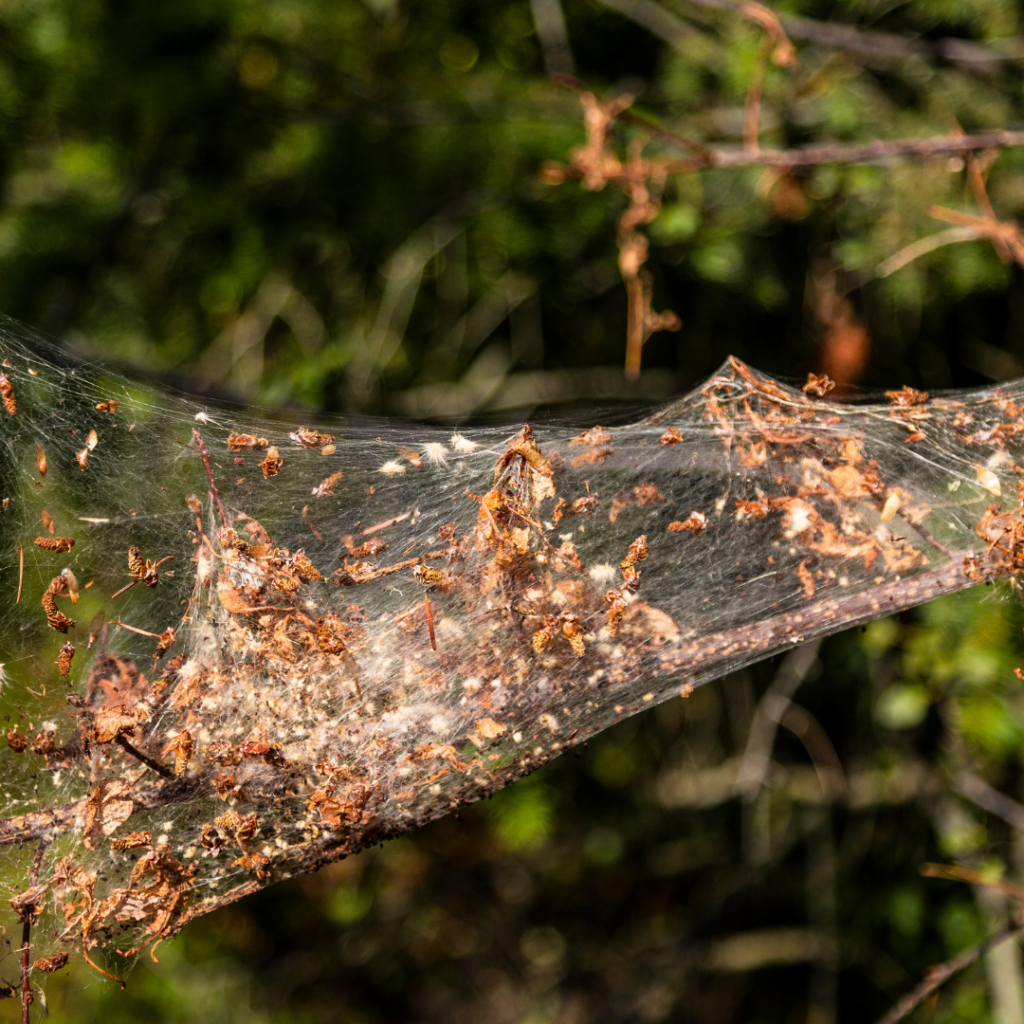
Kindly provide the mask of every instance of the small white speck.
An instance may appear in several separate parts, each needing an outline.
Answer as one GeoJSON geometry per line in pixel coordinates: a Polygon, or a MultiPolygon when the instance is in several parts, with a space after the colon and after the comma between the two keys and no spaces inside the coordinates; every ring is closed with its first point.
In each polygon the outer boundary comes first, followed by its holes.
{"type": "Polygon", "coordinates": [[[397,460],[390,460],[380,466],[378,472],[388,475],[403,475],[406,471],[405,466],[397,460]]]}
{"type": "Polygon", "coordinates": [[[194,420],[198,422],[205,423],[210,423],[211,419],[205,411],[201,411],[194,415],[194,420]]]}

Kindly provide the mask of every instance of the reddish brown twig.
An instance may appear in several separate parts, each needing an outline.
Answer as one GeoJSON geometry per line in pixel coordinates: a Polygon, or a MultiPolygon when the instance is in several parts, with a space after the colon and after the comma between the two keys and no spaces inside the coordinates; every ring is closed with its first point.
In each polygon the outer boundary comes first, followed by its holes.
{"type": "Polygon", "coordinates": [[[16,600],[16,604],[19,604],[23,586],[24,566],[24,550],[23,545],[19,542],[18,546],[19,556],[19,582],[16,600]]]}
{"type": "Polygon", "coordinates": [[[209,453],[201,434],[193,427],[192,432],[197,451],[200,455],[208,481],[211,496],[219,518],[224,526],[230,526],[229,517],[221,499],[212,470],[209,453]]]}

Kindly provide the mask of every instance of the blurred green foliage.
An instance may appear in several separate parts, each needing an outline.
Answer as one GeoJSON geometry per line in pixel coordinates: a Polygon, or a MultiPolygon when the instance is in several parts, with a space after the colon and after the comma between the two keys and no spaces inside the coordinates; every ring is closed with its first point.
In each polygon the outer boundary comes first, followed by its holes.
{"type": "MultiPolygon", "coordinates": [[[[928,203],[977,213],[961,158],[810,169],[777,177],[757,168],[669,176],[650,238],[656,308],[675,308],[684,327],[648,341],[640,384],[622,381],[626,304],[616,265],[615,222],[627,202],[620,192],[543,184],[540,168],[584,141],[579,103],[547,77],[530,2],[443,0],[208,0],[149,5],[130,0],[12,0],[0,6],[0,309],[85,352],[185,387],[272,406],[464,418],[597,399],[652,401],[698,382],[732,352],[769,371],[795,378],[835,356],[836,323],[860,323],[865,385],[965,386],[1024,372],[1022,273],[981,240],[942,247],[884,278],[877,266],[909,243],[946,228],[927,214],[928,203]]],[[[1012,669],[1024,662],[1018,594],[982,589],[829,640],[795,699],[816,720],[844,766],[844,795],[828,800],[805,745],[780,728],[763,784],[743,795],[732,784],[758,703],[779,666],[769,662],[634,719],[459,817],[263,893],[194,924],[160,951],[161,964],[138,963],[123,994],[76,961],[46,986],[54,1017],[68,1021],[343,1022],[864,1021],[878,1015],[934,965],[996,929],[1009,908],[962,884],[919,877],[922,862],[957,860],[1008,878],[1024,876],[1022,835],[983,805],[987,793],[1023,796],[1024,692],[1012,669]]],[[[782,146],[1018,128],[1024,119],[1019,6],[1009,0],[787,0],[778,10],[932,42],[955,37],[1007,56],[984,64],[872,55],[799,42],[799,69],[768,68],[761,122],[761,145],[782,146]]],[[[644,117],[712,144],[736,148],[762,31],[729,11],[667,0],[674,45],[643,28],[645,3],[563,0],[576,75],[602,97],[630,91],[644,117]]],[[[988,1021],[1021,971],[1018,953],[1007,969],[978,964],[941,995],[933,1020],[988,1021]]],[[[1024,151],[1008,149],[991,164],[987,191],[1001,220],[1024,211],[1024,151]]],[[[611,139],[621,155],[637,129],[618,128],[611,139]]],[[[646,154],[679,155],[655,139],[646,154]]]]}

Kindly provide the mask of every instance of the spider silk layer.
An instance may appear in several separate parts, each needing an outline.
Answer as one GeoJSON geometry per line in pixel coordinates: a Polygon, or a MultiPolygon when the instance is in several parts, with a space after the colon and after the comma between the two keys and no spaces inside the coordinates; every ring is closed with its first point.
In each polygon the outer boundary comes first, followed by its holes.
{"type": "Polygon", "coordinates": [[[72,953],[116,975],[120,959],[177,933],[188,920],[271,883],[410,830],[498,789],[620,719],[774,652],[1017,569],[1023,532],[1018,495],[1024,410],[1023,385],[930,397],[904,387],[877,405],[829,402],[824,379],[795,391],[731,359],[702,387],[640,422],[606,429],[596,424],[447,431],[396,423],[299,427],[218,410],[84,366],[74,366],[9,331],[0,336],[0,592],[6,740],[1,835],[12,885],[10,925],[31,931],[31,955],[40,972],[72,953]]]}

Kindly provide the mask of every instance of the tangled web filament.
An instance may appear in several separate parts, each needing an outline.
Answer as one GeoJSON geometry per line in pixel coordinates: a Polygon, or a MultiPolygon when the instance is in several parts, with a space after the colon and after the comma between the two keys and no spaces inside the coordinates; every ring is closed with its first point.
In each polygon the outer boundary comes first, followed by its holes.
{"type": "Polygon", "coordinates": [[[306,428],[232,417],[86,368],[63,365],[7,333],[0,340],[0,468],[3,490],[0,646],[10,710],[0,841],[23,883],[11,900],[41,971],[77,954],[116,974],[110,951],[131,955],[178,932],[188,920],[269,884],[412,829],[496,790],[625,716],[781,649],[1019,569],[1024,556],[1021,479],[1024,385],[931,398],[906,387],[873,406],[832,404],[824,379],[794,391],[731,359],[702,387],[643,421],[615,428],[480,429],[459,434],[402,426],[306,428]]]}

